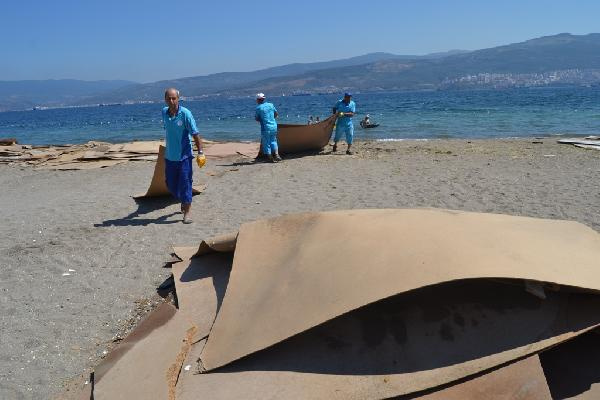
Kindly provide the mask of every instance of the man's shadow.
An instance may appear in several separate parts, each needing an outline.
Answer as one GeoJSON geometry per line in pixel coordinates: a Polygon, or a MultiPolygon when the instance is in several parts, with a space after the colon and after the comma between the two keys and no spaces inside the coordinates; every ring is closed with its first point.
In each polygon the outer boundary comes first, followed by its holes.
{"type": "MultiPolygon", "coordinates": [[[[237,161],[232,162],[228,164],[221,163],[216,166],[223,167],[228,167],[245,166],[265,164],[270,164],[271,162],[268,157],[261,154],[255,158],[249,160],[237,161]]],[[[292,153],[287,153],[282,155],[283,161],[288,160],[301,158],[310,156],[314,156],[330,154],[331,152],[323,149],[321,150],[312,150],[300,151],[292,153]]]]}
{"type": "Polygon", "coordinates": [[[106,220],[101,223],[94,224],[94,227],[127,226],[146,226],[152,224],[172,224],[179,223],[179,220],[169,220],[167,219],[180,213],[178,211],[163,215],[157,218],[138,218],[141,216],[157,210],[166,208],[179,202],[177,200],[169,196],[164,197],[148,198],[136,200],[137,205],[137,209],[128,215],[124,217],[116,219],[106,220]]]}

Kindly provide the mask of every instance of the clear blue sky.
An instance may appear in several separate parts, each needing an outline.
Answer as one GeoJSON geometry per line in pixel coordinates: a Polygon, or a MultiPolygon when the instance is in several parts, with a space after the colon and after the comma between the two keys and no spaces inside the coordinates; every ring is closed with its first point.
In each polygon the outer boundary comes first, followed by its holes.
{"type": "Polygon", "coordinates": [[[319,1],[225,0],[221,1],[89,0],[48,0],[6,1],[2,5],[0,15],[1,55],[0,80],[71,78],[90,80],[103,79],[125,79],[143,82],[227,71],[245,71],[295,62],[323,61],[381,51],[399,54],[422,54],[453,49],[480,49],[563,32],[582,34],[600,31],[600,0],[421,0],[319,1]]]}

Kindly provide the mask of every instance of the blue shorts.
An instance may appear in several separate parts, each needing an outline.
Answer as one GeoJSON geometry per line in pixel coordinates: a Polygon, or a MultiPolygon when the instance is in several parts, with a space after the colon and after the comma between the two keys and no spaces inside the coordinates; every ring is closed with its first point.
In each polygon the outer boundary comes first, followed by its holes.
{"type": "Polygon", "coordinates": [[[344,135],[345,132],[345,137],[347,144],[352,144],[353,140],[353,135],[354,131],[352,123],[351,125],[336,125],[335,135],[334,138],[334,142],[337,143],[341,138],[343,133],[344,135]]]}
{"type": "Polygon", "coordinates": [[[192,204],[192,182],[193,170],[192,166],[193,157],[189,157],[180,161],[172,161],[165,159],[165,167],[166,185],[171,194],[183,204],[192,204]]]}

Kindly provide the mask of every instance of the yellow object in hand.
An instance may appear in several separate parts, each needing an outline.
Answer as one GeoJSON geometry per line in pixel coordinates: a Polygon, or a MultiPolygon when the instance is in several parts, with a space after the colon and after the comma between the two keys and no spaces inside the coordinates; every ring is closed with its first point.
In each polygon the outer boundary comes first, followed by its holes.
{"type": "Polygon", "coordinates": [[[202,168],[206,163],[206,158],[204,154],[200,154],[196,157],[196,161],[199,168],[202,168]]]}
{"type": "Polygon", "coordinates": [[[344,117],[345,116],[344,112],[340,112],[339,115],[339,117],[344,117]]]}

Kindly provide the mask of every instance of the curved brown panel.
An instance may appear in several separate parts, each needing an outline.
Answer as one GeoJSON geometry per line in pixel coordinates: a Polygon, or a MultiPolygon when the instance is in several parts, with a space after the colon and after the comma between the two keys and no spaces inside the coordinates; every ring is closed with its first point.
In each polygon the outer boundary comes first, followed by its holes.
{"type": "Polygon", "coordinates": [[[239,231],[231,275],[224,299],[201,356],[204,367],[209,370],[226,365],[235,360],[264,349],[348,312],[394,295],[425,287],[458,280],[484,278],[504,278],[523,279],[600,290],[600,234],[579,223],[502,215],[420,209],[416,210],[364,210],[298,214],[244,224],[239,231]]]}

